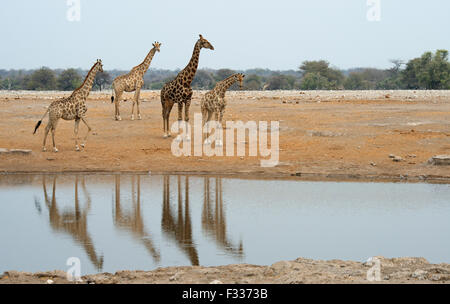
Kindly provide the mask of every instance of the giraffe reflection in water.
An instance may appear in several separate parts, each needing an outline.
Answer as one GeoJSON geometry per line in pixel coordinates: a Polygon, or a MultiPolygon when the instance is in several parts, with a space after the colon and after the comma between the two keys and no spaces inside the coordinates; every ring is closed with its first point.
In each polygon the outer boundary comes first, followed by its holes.
{"type": "Polygon", "coordinates": [[[115,175],[115,202],[114,223],[118,228],[131,232],[132,237],[142,242],[150,254],[157,263],[160,259],[160,255],[154,246],[150,234],[147,233],[145,228],[141,210],[140,176],[139,175],[131,177],[132,193],[132,211],[122,208],[120,194],[121,185],[120,180],[120,175],[115,175]]]}
{"type": "Polygon", "coordinates": [[[162,217],[162,229],[171,238],[175,239],[176,243],[189,258],[192,265],[199,265],[199,260],[198,253],[192,238],[192,226],[189,203],[189,177],[185,176],[184,214],[183,211],[183,200],[181,186],[181,176],[177,176],[178,194],[178,201],[176,218],[172,212],[170,201],[170,176],[164,176],[163,202],[162,217]]]}
{"type": "Polygon", "coordinates": [[[227,237],[226,228],[226,220],[223,206],[222,189],[222,178],[215,178],[215,196],[214,207],[212,206],[211,193],[210,178],[206,177],[204,179],[204,198],[202,214],[202,229],[208,236],[212,237],[221,248],[226,250],[226,251],[238,256],[243,256],[243,245],[241,240],[238,246],[233,246],[227,237]]]}
{"type": "MultiPolygon", "coordinates": [[[[193,231],[192,216],[190,211],[189,176],[179,176],[175,177],[163,176],[163,192],[161,225],[163,234],[176,245],[194,266],[200,264],[197,246],[193,238],[193,231]],[[176,179],[176,190],[171,193],[170,183],[176,179]],[[171,194],[176,198],[176,203],[171,201],[171,194]]],[[[45,203],[49,211],[49,222],[54,231],[67,233],[83,248],[92,263],[98,270],[102,270],[104,258],[97,254],[87,226],[88,215],[91,207],[91,199],[85,184],[85,178],[81,176],[75,176],[74,208],[69,209],[58,207],[56,196],[56,186],[57,176],[53,177],[53,184],[51,198],[47,192],[46,177],[44,176],[42,181],[45,203]],[[80,203],[79,183],[83,192],[84,203],[80,203]]],[[[141,205],[141,175],[131,176],[131,199],[125,200],[121,192],[124,186],[121,182],[121,175],[115,175],[115,188],[113,200],[113,224],[119,229],[128,233],[133,239],[143,244],[156,263],[160,262],[161,256],[144,224],[144,215],[141,205]]],[[[217,244],[219,249],[241,258],[244,254],[242,240],[237,244],[232,244],[227,235],[226,219],[222,194],[222,178],[215,178],[215,187],[210,184],[210,178],[204,178],[203,201],[201,215],[201,227],[206,236],[217,244]],[[211,199],[213,191],[215,192],[215,199],[211,199]]],[[[36,207],[41,214],[42,210],[39,203],[35,201],[36,207]]],[[[197,207],[201,206],[200,201],[197,207]]]]}
{"type": "Polygon", "coordinates": [[[77,243],[81,244],[89,258],[98,271],[102,271],[104,258],[102,256],[98,256],[94,247],[92,239],[89,234],[87,228],[88,213],[91,206],[91,201],[90,196],[86,189],[84,177],[81,177],[81,184],[84,194],[87,203],[80,207],[78,191],[78,181],[79,177],[75,175],[75,180],[74,209],[64,209],[63,211],[59,210],[56,198],[56,184],[57,176],[53,177],[52,193],[51,200],[48,196],[46,186],[46,179],[44,175],[43,180],[43,188],[45,203],[49,211],[49,219],[52,229],[58,232],[64,232],[73,237],[73,238],[77,243]]]}

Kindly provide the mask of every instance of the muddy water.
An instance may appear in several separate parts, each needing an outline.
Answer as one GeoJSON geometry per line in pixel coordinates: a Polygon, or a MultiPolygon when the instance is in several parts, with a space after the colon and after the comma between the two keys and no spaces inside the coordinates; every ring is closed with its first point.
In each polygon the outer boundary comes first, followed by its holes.
{"type": "Polygon", "coordinates": [[[371,256],[382,255],[387,257],[422,256],[435,263],[450,262],[450,185],[427,184],[322,182],[249,180],[205,177],[131,175],[0,175],[0,270],[43,271],[58,269],[67,270],[66,260],[70,257],[79,257],[82,274],[136,269],[145,270],[177,265],[222,265],[239,263],[268,264],[281,260],[291,260],[296,258],[364,260],[371,256]]]}

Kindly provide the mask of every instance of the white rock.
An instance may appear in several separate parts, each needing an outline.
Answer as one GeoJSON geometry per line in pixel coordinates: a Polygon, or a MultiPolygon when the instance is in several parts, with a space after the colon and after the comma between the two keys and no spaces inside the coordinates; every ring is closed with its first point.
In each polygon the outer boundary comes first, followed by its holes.
{"type": "Polygon", "coordinates": [[[426,274],[427,276],[428,272],[420,269],[418,269],[410,276],[417,279],[422,280],[426,279],[426,274]]]}
{"type": "Polygon", "coordinates": [[[450,155],[436,155],[438,156],[433,156],[433,157],[429,159],[428,163],[434,165],[450,165],[450,155]]]}

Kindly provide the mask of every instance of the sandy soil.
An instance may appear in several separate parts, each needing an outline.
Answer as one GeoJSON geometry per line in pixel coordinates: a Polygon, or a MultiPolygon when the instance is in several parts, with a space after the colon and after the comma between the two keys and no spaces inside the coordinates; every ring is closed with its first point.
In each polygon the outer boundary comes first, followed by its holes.
{"type": "MultiPolygon", "coordinates": [[[[172,138],[163,140],[161,110],[158,91],[144,91],[141,95],[143,120],[130,121],[131,101],[121,103],[122,122],[113,121],[114,108],[110,101],[110,92],[92,92],[88,101],[88,121],[94,129],[83,152],[76,152],[74,148],[74,122],[60,121],[56,133],[56,140],[59,153],[41,152],[43,135],[47,117],[36,135],[31,135],[35,125],[53,99],[70,94],[69,92],[13,92],[1,91],[0,96],[0,148],[15,149],[32,149],[30,155],[0,154],[0,172],[33,172],[118,171],[188,173],[200,174],[209,173],[250,175],[254,177],[288,177],[312,179],[341,179],[364,178],[373,180],[382,179],[398,179],[419,180],[430,179],[450,181],[450,166],[434,166],[427,163],[431,156],[450,153],[450,91],[364,91],[360,92],[340,91],[329,92],[323,91],[299,92],[286,91],[246,92],[231,92],[227,93],[228,103],[224,120],[251,120],[280,121],[280,164],[272,168],[261,168],[260,161],[264,157],[193,157],[174,157],[171,152],[172,138]],[[395,163],[389,154],[401,157],[401,161],[395,163]]],[[[202,92],[195,92],[191,109],[191,122],[194,112],[200,112],[199,104],[202,92]]],[[[176,121],[177,111],[176,106],[171,113],[171,122],[176,121]]],[[[84,136],[86,128],[80,123],[80,135],[84,136]]],[[[51,135],[46,146],[51,152],[51,135]]]]}
{"type": "MultiPolygon", "coordinates": [[[[270,266],[244,265],[231,265],[215,267],[204,267],[198,266],[159,268],[153,271],[119,271],[114,274],[106,273],[84,276],[81,283],[102,284],[131,284],[135,283],[168,284],[198,284],[219,283],[230,284],[259,284],[263,283],[284,284],[333,283],[406,283],[410,284],[419,283],[450,284],[450,264],[431,264],[423,258],[397,258],[389,259],[378,256],[380,263],[380,281],[369,281],[367,272],[371,270],[374,264],[358,262],[336,260],[324,261],[299,258],[294,261],[280,261],[270,266]]],[[[0,280],[0,284],[13,284],[17,283],[38,284],[50,284],[70,283],[66,278],[66,274],[62,271],[56,271],[36,273],[28,273],[11,271],[4,273],[0,280]]],[[[369,278],[376,277],[369,274],[369,278]]]]}

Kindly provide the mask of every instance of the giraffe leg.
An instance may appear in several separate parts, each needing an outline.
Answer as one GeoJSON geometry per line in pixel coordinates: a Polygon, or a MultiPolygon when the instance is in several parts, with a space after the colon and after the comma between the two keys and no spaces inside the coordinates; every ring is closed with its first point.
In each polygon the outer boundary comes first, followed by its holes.
{"type": "Polygon", "coordinates": [[[49,122],[47,126],[46,125],[45,133],[43,141],[43,145],[42,150],[44,152],[46,152],[46,140],[51,127],[51,123],[49,122]]]}
{"type": "MultiPolygon", "coordinates": [[[[219,108],[217,113],[216,114],[217,127],[222,127],[222,126],[223,108],[219,108]]],[[[223,147],[223,139],[222,141],[223,132],[219,132],[219,137],[216,141],[216,145],[221,147],[222,145],[223,147]]]]}
{"type": "Polygon", "coordinates": [[[207,110],[205,106],[203,106],[201,107],[202,119],[202,126],[204,126],[206,122],[207,116],[207,110]]]}
{"type": "MultiPolygon", "coordinates": [[[[182,112],[183,104],[181,102],[177,102],[178,110],[178,118],[177,122],[178,124],[178,130],[182,129],[181,128],[182,116],[182,112]]],[[[181,141],[181,136],[176,138],[177,141],[181,141]]]]}
{"type": "Polygon", "coordinates": [[[181,102],[179,102],[177,103],[178,107],[178,126],[180,129],[182,118],[183,103],[181,102]]]}
{"type": "Polygon", "coordinates": [[[55,122],[53,122],[51,127],[52,137],[53,149],[55,153],[59,151],[58,150],[56,147],[55,136],[55,134],[57,122],[56,120],[55,122]]]}
{"type": "MultiPolygon", "coordinates": [[[[191,100],[187,100],[185,103],[185,118],[186,128],[189,122],[189,111],[191,100]]],[[[188,141],[192,140],[191,139],[190,135],[188,132],[186,139],[188,141]]]]}
{"type": "Polygon", "coordinates": [[[132,120],[133,122],[134,118],[134,111],[135,103],[136,103],[135,99],[133,99],[132,104],[131,121],[132,120]]]}
{"type": "Polygon", "coordinates": [[[216,122],[219,121],[219,113],[220,111],[217,107],[214,111],[215,119],[216,122]]]}
{"type": "Polygon", "coordinates": [[[222,126],[222,122],[225,109],[223,106],[220,110],[219,121],[222,126]]]}
{"type": "Polygon", "coordinates": [[[140,86],[139,88],[137,88],[135,95],[137,110],[138,120],[141,120],[142,118],[140,112],[140,99],[139,101],[141,88],[140,86]]]}
{"type": "Polygon", "coordinates": [[[208,123],[211,119],[213,114],[214,114],[209,108],[207,112],[207,117],[205,123],[206,124],[207,124],[207,135],[208,137],[205,141],[204,144],[210,144],[211,142],[210,138],[209,140],[209,134],[210,135],[209,133],[211,132],[210,125],[206,123],[208,123]]]}
{"type": "Polygon", "coordinates": [[[117,121],[121,121],[120,112],[120,104],[119,104],[122,97],[123,92],[119,91],[116,91],[115,96],[116,94],[115,105],[115,120],[117,121]]]}
{"type": "Polygon", "coordinates": [[[75,125],[74,129],[75,139],[75,149],[76,151],[80,151],[80,149],[78,145],[78,132],[80,119],[78,118],[76,119],[75,120],[75,125]]]}
{"type": "Polygon", "coordinates": [[[163,127],[164,139],[166,136],[166,107],[162,102],[162,113],[163,123],[163,127]]]}
{"type": "Polygon", "coordinates": [[[212,121],[211,120],[212,116],[214,113],[211,109],[210,111],[209,109],[207,118],[206,122],[212,121]]]}
{"type": "Polygon", "coordinates": [[[164,133],[163,137],[166,138],[171,136],[169,126],[169,119],[171,110],[173,106],[173,102],[171,100],[163,99],[163,97],[161,97],[162,99],[162,107],[163,125],[164,133]]]}
{"type": "Polygon", "coordinates": [[[82,148],[84,148],[87,142],[87,140],[88,136],[92,129],[91,128],[87,122],[85,117],[81,117],[81,119],[86,126],[87,126],[88,130],[83,140],[83,143],[81,145],[82,148]]]}
{"type": "Polygon", "coordinates": [[[169,125],[170,112],[171,112],[173,105],[173,104],[171,101],[168,106],[168,108],[166,112],[166,117],[165,121],[166,125],[166,133],[165,137],[171,137],[171,135],[169,125]]]}

